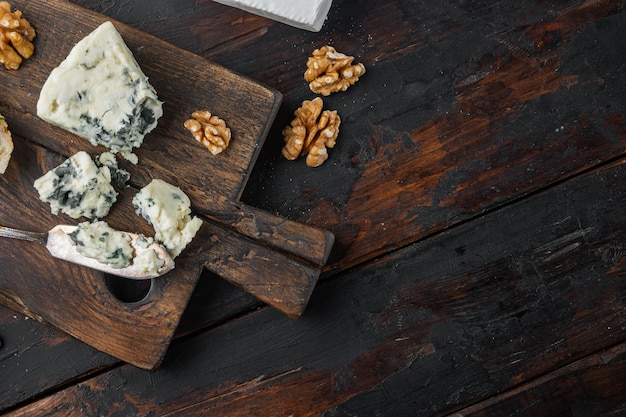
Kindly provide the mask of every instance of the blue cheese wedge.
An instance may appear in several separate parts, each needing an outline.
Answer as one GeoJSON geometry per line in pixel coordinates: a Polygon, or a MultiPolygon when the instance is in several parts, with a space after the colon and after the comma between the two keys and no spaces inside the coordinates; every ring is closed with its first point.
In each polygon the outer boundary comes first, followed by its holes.
{"type": "Polygon", "coordinates": [[[115,153],[119,153],[130,162],[137,163],[137,158],[132,149],[140,147],[145,136],[157,126],[157,121],[162,115],[162,103],[121,36],[112,23],[107,21],[75,45],[65,60],[52,71],[42,88],[37,105],[37,113],[40,118],[74,133],[88,140],[94,145],[103,145],[115,153]]]}
{"type": "Polygon", "coordinates": [[[102,218],[108,214],[112,205],[117,199],[117,193],[111,184],[111,175],[108,166],[98,167],[85,151],[80,151],[35,181],[34,185],[38,192],[41,200],[50,204],[52,213],[57,215],[60,211],[75,219],[82,217],[91,218],[102,218]]]}
{"type": "Polygon", "coordinates": [[[165,246],[172,257],[177,257],[191,241],[201,226],[202,222],[198,217],[191,217],[190,198],[179,188],[159,179],[155,179],[137,193],[132,201],[137,213],[149,222],[155,230],[155,240],[161,243],[165,246]]]}
{"type": "Polygon", "coordinates": [[[321,30],[332,3],[332,0],[216,0],[217,2],[231,6],[296,27],[316,32],[321,30]]]}

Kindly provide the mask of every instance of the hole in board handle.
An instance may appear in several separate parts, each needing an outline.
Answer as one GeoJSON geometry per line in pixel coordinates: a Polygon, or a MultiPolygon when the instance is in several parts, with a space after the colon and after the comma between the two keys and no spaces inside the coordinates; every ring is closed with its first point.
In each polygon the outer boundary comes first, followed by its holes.
{"type": "Polygon", "coordinates": [[[153,279],[141,280],[135,280],[112,275],[105,274],[105,281],[108,288],[112,295],[120,301],[126,303],[136,303],[145,299],[149,293],[152,287],[153,279]]]}

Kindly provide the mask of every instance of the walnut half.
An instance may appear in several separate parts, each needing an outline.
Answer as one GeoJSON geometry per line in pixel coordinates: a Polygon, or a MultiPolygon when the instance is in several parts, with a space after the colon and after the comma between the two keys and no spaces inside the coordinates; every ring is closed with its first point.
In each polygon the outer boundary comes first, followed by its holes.
{"type": "Polygon", "coordinates": [[[0,1],[0,64],[4,64],[7,69],[18,69],[24,59],[30,58],[34,52],[34,45],[32,42],[36,35],[35,31],[27,20],[22,17],[22,12],[18,10],[11,12],[11,7],[8,1],[0,1]]]}
{"type": "Polygon", "coordinates": [[[318,97],[311,101],[304,101],[301,107],[294,112],[295,118],[282,132],[285,144],[282,149],[282,153],[285,158],[289,160],[293,160],[300,156],[307,155],[306,160],[306,164],[310,167],[317,167],[324,163],[328,157],[328,153],[327,148],[332,148],[335,146],[341,120],[336,111],[323,110],[323,100],[318,97]]]}
{"type": "Polygon", "coordinates": [[[353,64],[354,58],[338,52],[332,46],[325,46],[312,52],[313,56],[308,59],[307,64],[307,69],[303,77],[309,82],[310,89],[315,93],[327,96],[335,92],[344,91],[350,86],[356,83],[366,70],[363,64],[353,64]]]}
{"type": "Polygon", "coordinates": [[[213,115],[206,109],[201,111],[196,111],[192,113],[192,119],[187,120],[184,125],[192,134],[196,140],[202,144],[214,155],[218,154],[228,147],[231,139],[231,131],[226,125],[225,121],[217,116],[213,115]]]}

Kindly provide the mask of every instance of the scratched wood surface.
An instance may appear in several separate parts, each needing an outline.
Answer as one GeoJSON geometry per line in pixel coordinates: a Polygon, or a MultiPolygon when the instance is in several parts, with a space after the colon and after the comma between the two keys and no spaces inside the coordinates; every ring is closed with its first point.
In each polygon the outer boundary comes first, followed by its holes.
{"type": "MultiPolygon", "coordinates": [[[[557,381],[572,376],[571,386],[577,386],[578,379],[593,379],[613,369],[607,365],[603,371],[577,363],[615,359],[620,366],[610,381],[624,387],[620,370],[623,347],[613,354],[611,348],[624,340],[626,297],[626,264],[620,254],[625,245],[615,230],[624,227],[623,207],[626,202],[626,160],[595,173],[591,173],[400,251],[383,260],[363,266],[319,287],[305,316],[299,321],[284,320],[272,310],[264,309],[174,344],[161,369],[153,374],[125,365],[76,384],[10,414],[15,416],[62,415],[83,403],[88,415],[122,413],[126,415],[148,415],[152,409],[163,415],[203,416],[278,415],[316,416],[332,409],[334,415],[399,415],[426,416],[445,413],[528,383],[530,395],[544,395],[542,378],[560,369],[557,381]]],[[[588,406],[610,410],[619,405],[605,401],[601,384],[595,397],[572,403],[551,415],[575,415],[588,406]]],[[[533,403],[533,415],[549,415],[555,401],[546,401],[546,410],[533,403]]],[[[527,397],[517,394],[522,399],[506,398],[510,407],[523,407],[527,397]]],[[[610,387],[606,400],[617,397],[617,387],[610,387]]]]}
{"type": "Polygon", "coordinates": [[[304,315],[297,322],[284,317],[234,287],[205,273],[192,297],[178,333],[159,372],[149,373],[120,363],[59,332],[5,310],[0,310],[1,406],[9,415],[63,415],[66,410],[82,409],[85,415],[412,415],[623,415],[626,408],[624,369],[626,286],[624,279],[626,172],[626,72],[625,13],[623,1],[579,1],[552,3],[535,1],[457,2],[394,0],[379,2],[336,0],[322,32],[308,33],[204,0],[138,2],[73,0],[282,91],[284,101],[241,199],[251,206],[332,231],[337,238],[331,262],[304,315]],[[280,157],[280,132],[302,100],[314,97],[301,77],[308,52],[328,42],[354,56],[369,69],[361,81],[345,93],[325,99],[328,108],[337,109],[344,120],[340,137],[326,164],[314,170],[280,157]]]}

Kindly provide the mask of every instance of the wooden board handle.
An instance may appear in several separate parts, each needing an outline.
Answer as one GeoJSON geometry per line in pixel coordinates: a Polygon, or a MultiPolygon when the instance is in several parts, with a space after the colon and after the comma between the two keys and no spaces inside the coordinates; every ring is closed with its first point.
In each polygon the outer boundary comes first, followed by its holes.
{"type": "Polygon", "coordinates": [[[231,228],[242,235],[278,250],[294,256],[315,266],[322,267],[326,264],[335,240],[333,233],[322,229],[306,225],[274,215],[265,211],[252,207],[240,202],[234,202],[222,197],[211,197],[210,209],[199,209],[201,213],[210,220],[231,228]]]}
{"type": "Polygon", "coordinates": [[[334,241],[334,236],[328,232],[306,226],[301,230],[297,227],[293,230],[293,226],[303,226],[286,220],[279,221],[275,216],[259,211],[254,218],[254,222],[247,222],[248,217],[239,217],[241,222],[228,223],[236,228],[230,228],[219,222],[209,222],[208,227],[212,229],[208,247],[204,245],[206,253],[198,254],[198,258],[207,259],[204,267],[292,318],[297,318],[302,314],[321,273],[321,268],[326,260],[334,241]],[[318,236],[321,240],[310,239],[310,236],[318,236]],[[309,234],[299,234],[305,230],[309,234]],[[276,241],[280,247],[277,251],[276,241]],[[240,231],[246,232],[245,237],[240,231]]]}

